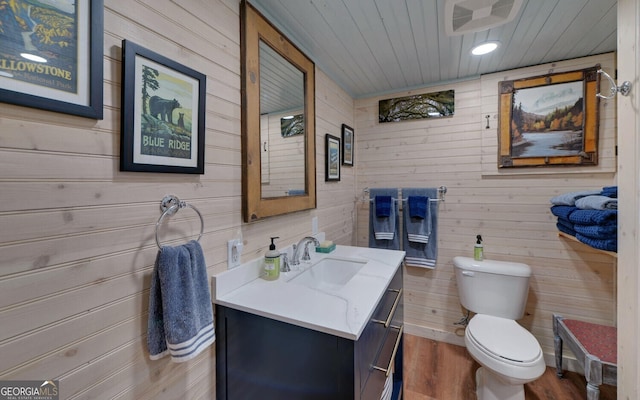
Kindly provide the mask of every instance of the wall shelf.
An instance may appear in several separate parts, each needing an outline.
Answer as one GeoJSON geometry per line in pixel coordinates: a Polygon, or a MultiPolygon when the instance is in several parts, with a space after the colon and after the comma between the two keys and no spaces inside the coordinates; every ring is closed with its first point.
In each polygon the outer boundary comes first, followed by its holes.
{"type": "Polygon", "coordinates": [[[598,249],[591,247],[584,243],[579,241],[578,239],[571,235],[567,234],[563,232],[558,232],[558,236],[562,237],[574,242],[579,243],[592,249],[598,252],[609,255],[615,258],[617,258],[617,253],[615,252],[598,249]]]}

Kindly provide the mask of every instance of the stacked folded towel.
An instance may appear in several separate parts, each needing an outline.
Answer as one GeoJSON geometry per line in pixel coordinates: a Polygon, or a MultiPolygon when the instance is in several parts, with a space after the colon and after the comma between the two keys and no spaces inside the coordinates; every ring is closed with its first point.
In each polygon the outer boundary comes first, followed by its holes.
{"type": "Polygon", "coordinates": [[[600,195],[606,196],[612,198],[617,198],[618,196],[618,190],[617,186],[607,186],[609,187],[604,187],[601,192],[600,195]]]}
{"type": "Polygon", "coordinates": [[[578,199],[575,204],[577,208],[582,209],[596,210],[617,209],[617,198],[611,198],[606,196],[600,195],[591,195],[578,199]]]}
{"type": "Polygon", "coordinates": [[[575,236],[578,240],[595,248],[610,251],[617,251],[617,186],[604,187],[601,191],[588,191],[572,192],[557,196],[551,199],[551,213],[557,217],[556,227],[562,232],[575,236]]]}

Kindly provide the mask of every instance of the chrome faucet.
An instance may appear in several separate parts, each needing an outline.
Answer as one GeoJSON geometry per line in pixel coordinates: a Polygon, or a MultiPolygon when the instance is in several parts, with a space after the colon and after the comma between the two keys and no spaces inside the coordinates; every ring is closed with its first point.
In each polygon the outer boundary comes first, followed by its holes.
{"type": "Polygon", "coordinates": [[[304,243],[304,252],[302,256],[302,261],[310,261],[310,256],[308,246],[311,242],[316,246],[320,245],[319,241],[315,237],[308,236],[301,239],[298,244],[294,246],[294,250],[291,262],[291,265],[299,265],[300,262],[299,253],[302,246],[304,243]]]}
{"type": "Polygon", "coordinates": [[[283,272],[290,272],[291,270],[289,264],[288,257],[288,253],[285,252],[280,254],[281,256],[281,264],[280,271],[283,272]]]}

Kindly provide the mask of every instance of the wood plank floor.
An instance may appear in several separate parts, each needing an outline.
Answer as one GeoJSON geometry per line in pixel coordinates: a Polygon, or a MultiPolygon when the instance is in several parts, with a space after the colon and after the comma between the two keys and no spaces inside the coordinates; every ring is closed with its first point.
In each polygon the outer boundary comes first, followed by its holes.
{"type": "MultiPolygon", "coordinates": [[[[405,334],[403,346],[404,362],[404,400],[476,400],[475,387],[475,370],[480,366],[468,354],[466,348],[411,335],[405,334]]],[[[586,400],[586,381],[582,375],[566,371],[563,379],[557,379],[555,368],[547,367],[543,376],[537,380],[525,385],[525,400],[586,400]]],[[[616,400],[616,387],[604,385],[600,387],[600,400],[616,400]]]]}

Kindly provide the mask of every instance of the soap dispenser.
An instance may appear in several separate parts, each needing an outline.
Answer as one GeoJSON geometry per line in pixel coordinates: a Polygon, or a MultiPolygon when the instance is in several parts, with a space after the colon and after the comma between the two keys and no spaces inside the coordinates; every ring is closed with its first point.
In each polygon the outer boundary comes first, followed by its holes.
{"type": "Polygon", "coordinates": [[[481,235],[477,235],[476,238],[476,243],[474,247],[474,260],[478,261],[482,261],[483,259],[483,250],[482,239],[481,235]]]}
{"type": "Polygon", "coordinates": [[[271,237],[271,243],[269,246],[269,251],[265,252],[264,267],[264,279],[269,280],[275,280],[279,278],[280,270],[280,253],[276,249],[274,242],[275,238],[276,239],[280,237],[271,237]]]}

